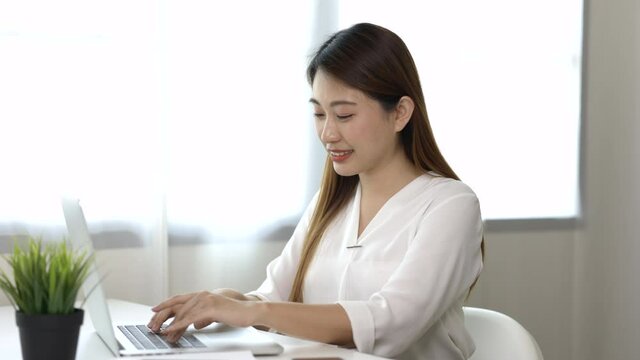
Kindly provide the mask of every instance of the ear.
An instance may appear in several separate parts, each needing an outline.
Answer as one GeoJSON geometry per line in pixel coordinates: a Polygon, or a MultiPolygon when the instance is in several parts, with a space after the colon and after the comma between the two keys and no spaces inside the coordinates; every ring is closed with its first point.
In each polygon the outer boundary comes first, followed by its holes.
{"type": "Polygon", "coordinates": [[[396,106],[395,111],[394,127],[396,132],[402,131],[411,118],[415,107],[415,103],[411,98],[407,96],[403,96],[398,102],[396,106]]]}

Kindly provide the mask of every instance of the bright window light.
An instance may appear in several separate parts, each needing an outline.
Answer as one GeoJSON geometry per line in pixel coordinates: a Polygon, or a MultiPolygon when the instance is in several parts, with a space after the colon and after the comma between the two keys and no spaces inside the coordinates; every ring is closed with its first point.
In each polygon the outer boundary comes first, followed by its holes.
{"type": "Polygon", "coordinates": [[[403,37],[417,62],[434,131],[445,156],[459,175],[478,193],[486,219],[573,217],[578,213],[578,152],[582,11],[581,1],[394,1],[355,0],[343,1],[178,1],[132,0],[92,1],[62,0],[54,2],[27,0],[0,3],[0,237],[6,224],[62,225],[59,196],[66,194],[81,198],[90,221],[155,222],[165,210],[170,233],[220,240],[253,239],[295,224],[317,186],[321,163],[308,100],[310,93],[304,72],[315,42],[328,27],[343,28],[360,21],[372,22],[388,27],[403,37]],[[316,15],[323,4],[334,6],[338,13],[316,15]],[[339,21],[327,21],[326,16],[337,16],[339,21]]]}
{"type": "Polygon", "coordinates": [[[372,0],[339,1],[339,24],[341,29],[359,22],[372,22],[389,28],[403,39],[412,53],[420,74],[430,119],[437,140],[445,156],[458,175],[479,195],[484,219],[549,218],[575,217],[579,212],[578,177],[581,72],[582,0],[551,1],[499,0],[426,1],[396,0],[391,7],[388,1],[372,0]]]}
{"type": "Polygon", "coordinates": [[[114,0],[105,2],[65,0],[53,2],[36,1],[4,2],[0,5],[0,111],[1,130],[0,233],[4,224],[63,225],[58,196],[67,194],[82,199],[89,221],[158,221],[165,201],[169,232],[196,232],[201,239],[251,239],[295,222],[310,199],[309,166],[312,119],[308,103],[309,89],[304,72],[311,48],[312,4],[307,2],[245,0],[229,2],[197,1],[114,0]],[[268,13],[280,14],[275,22],[268,13]]]}
{"type": "Polygon", "coordinates": [[[169,164],[167,209],[169,221],[174,230],[209,231],[209,237],[224,239],[256,238],[285,224],[295,223],[308,202],[310,141],[318,141],[309,136],[313,124],[308,103],[310,89],[306,81],[305,71],[311,36],[311,10],[308,2],[237,1],[221,3],[206,1],[171,2],[167,10],[166,74],[169,164]],[[277,22],[267,13],[296,14],[278,17],[277,22]]]}

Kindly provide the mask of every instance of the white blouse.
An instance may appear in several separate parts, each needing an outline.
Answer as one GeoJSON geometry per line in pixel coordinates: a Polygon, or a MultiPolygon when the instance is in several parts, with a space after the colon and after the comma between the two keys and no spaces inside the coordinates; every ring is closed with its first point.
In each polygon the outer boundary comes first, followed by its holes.
{"type": "MultiPolygon", "coordinates": [[[[470,286],[483,268],[480,247],[483,229],[478,200],[472,190],[462,182],[425,173],[411,182],[388,200],[358,238],[359,208],[361,191],[359,185],[353,198],[328,227],[307,272],[303,289],[304,302],[314,304],[338,303],[343,307],[350,319],[355,345],[359,351],[385,357],[404,359],[467,359],[475,349],[473,342],[465,328],[462,307],[470,286]]],[[[309,222],[317,200],[317,194],[310,204],[280,256],[267,265],[267,278],[256,291],[249,293],[266,301],[287,301],[292,285],[309,222]]]]}

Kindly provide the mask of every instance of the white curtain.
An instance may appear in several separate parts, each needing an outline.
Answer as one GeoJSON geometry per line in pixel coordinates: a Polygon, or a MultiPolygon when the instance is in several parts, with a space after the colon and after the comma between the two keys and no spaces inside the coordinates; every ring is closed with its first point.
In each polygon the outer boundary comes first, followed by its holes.
{"type": "MultiPolygon", "coordinates": [[[[309,90],[304,71],[312,46],[312,3],[304,1],[158,1],[154,0],[78,1],[0,1],[0,198],[0,246],[3,252],[9,249],[16,234],[31,234],[53,240],[65,235],[60,196],[79,197],[94,238],[109,294],[149,303],[156,301],[171,293],[168,244],[187,245],[287,238],[315,188],[309,163],[314,151],[312,120],[307,104],[309,90]]],[[[245,249],[236,255],[246,258],[252,253],[245,249]]]]}

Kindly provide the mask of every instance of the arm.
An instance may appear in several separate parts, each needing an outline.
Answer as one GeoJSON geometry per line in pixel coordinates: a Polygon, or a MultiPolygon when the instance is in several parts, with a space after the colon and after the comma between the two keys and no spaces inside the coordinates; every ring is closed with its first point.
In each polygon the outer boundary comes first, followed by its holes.
{"type": "Polygon", "coordinates": [[[256,318],[256,323],[275,329],[279,332],[292,336],[304,338],[321,342],[344,346],[353,347],[353,339],[351,325],[346,313],[339,304],[328,304],[316,305],[296,303],[276,303],[264,302],[257,305],[256,318]]]}
{"type": "MultiPolygon", "coordinates": [[[[321,342],[353,347],[353,341],[350,322],[343,308],[338,304],[315,305],[285,302],[276,302],[250,301],[240,298],[236,299],[216,293],[201,292],[193,295],[184,303],[185,296],[171,298],[153,309],[159,313],[173,313],[175,320],[162,332],[169,341],[177,341],[191,323],[197,330],[215,322],[219,322],[238,327],[257,326],[266,326],[288,335],[304,338],[321,342]]],[[[159,330],[159,325],[150,323],[152,330],[159,330]]],[[[244,295],[234,293],[243,297],[244,295]]]]}
{"type": "MultiPolygon", "coordinates": [[[[411,239],[402,260],[382,287],[371,295],[366,301],[339,301],[351,320],[354,342],[359,351],[386,357],[396,357],[415,343],[434,326],[444,327],[444,331],[453,330],[451,323],[443,324],[441,320],[444,313],[462,304],[464,297],[482,267],[480,251],[480,240],[482,236],[482,227],[477,200],[473,194],[463,194],[444,197],[443,201],[432,203],[428,210],[421,214],[415,233],[409,232],[411,239]]],[[[453,326],[456,329],[464,325],[457,321],[453,326]]]]}
{"type": "MultiPolygon", "coordinates": [[[[285,303],[292,284],[308,224],[317,199],[317,194],[310,203],[281,255],[272,261],[267,268],[267,277],[258,290],[244,295],[232,289],[219,289],[210,293],[206,292],[175,296],[152,308],[155,313],[148,325],[150,329],[157,332],[165,321],[171,317],[183,319],[190,318],[196,327],[201,328],[214,321],[226,322],[231,325],[244,326],[254,326],[261,329],[267,327],[286,334],[304,337],[315,340],[347,345],[352,344],[351,329],[346,313],[340,305],[306,305],[291,303],[285,303]],[[203,316],[197,318],[194,314],[188,315],[191,307],[197,307],[203,316]],[[227,321],[221,321],[227,309],[230,315],[227,321]],[[309,331],[315,324],[321,324],[319,330],[309,331]],[[212,309],[214,313],[203,315],[212,309]],[[207,304],[212,308],[207,308],[207,304]]],[[[181,333],[181,326],[176,326],[177,332],[181,333]]]]}

